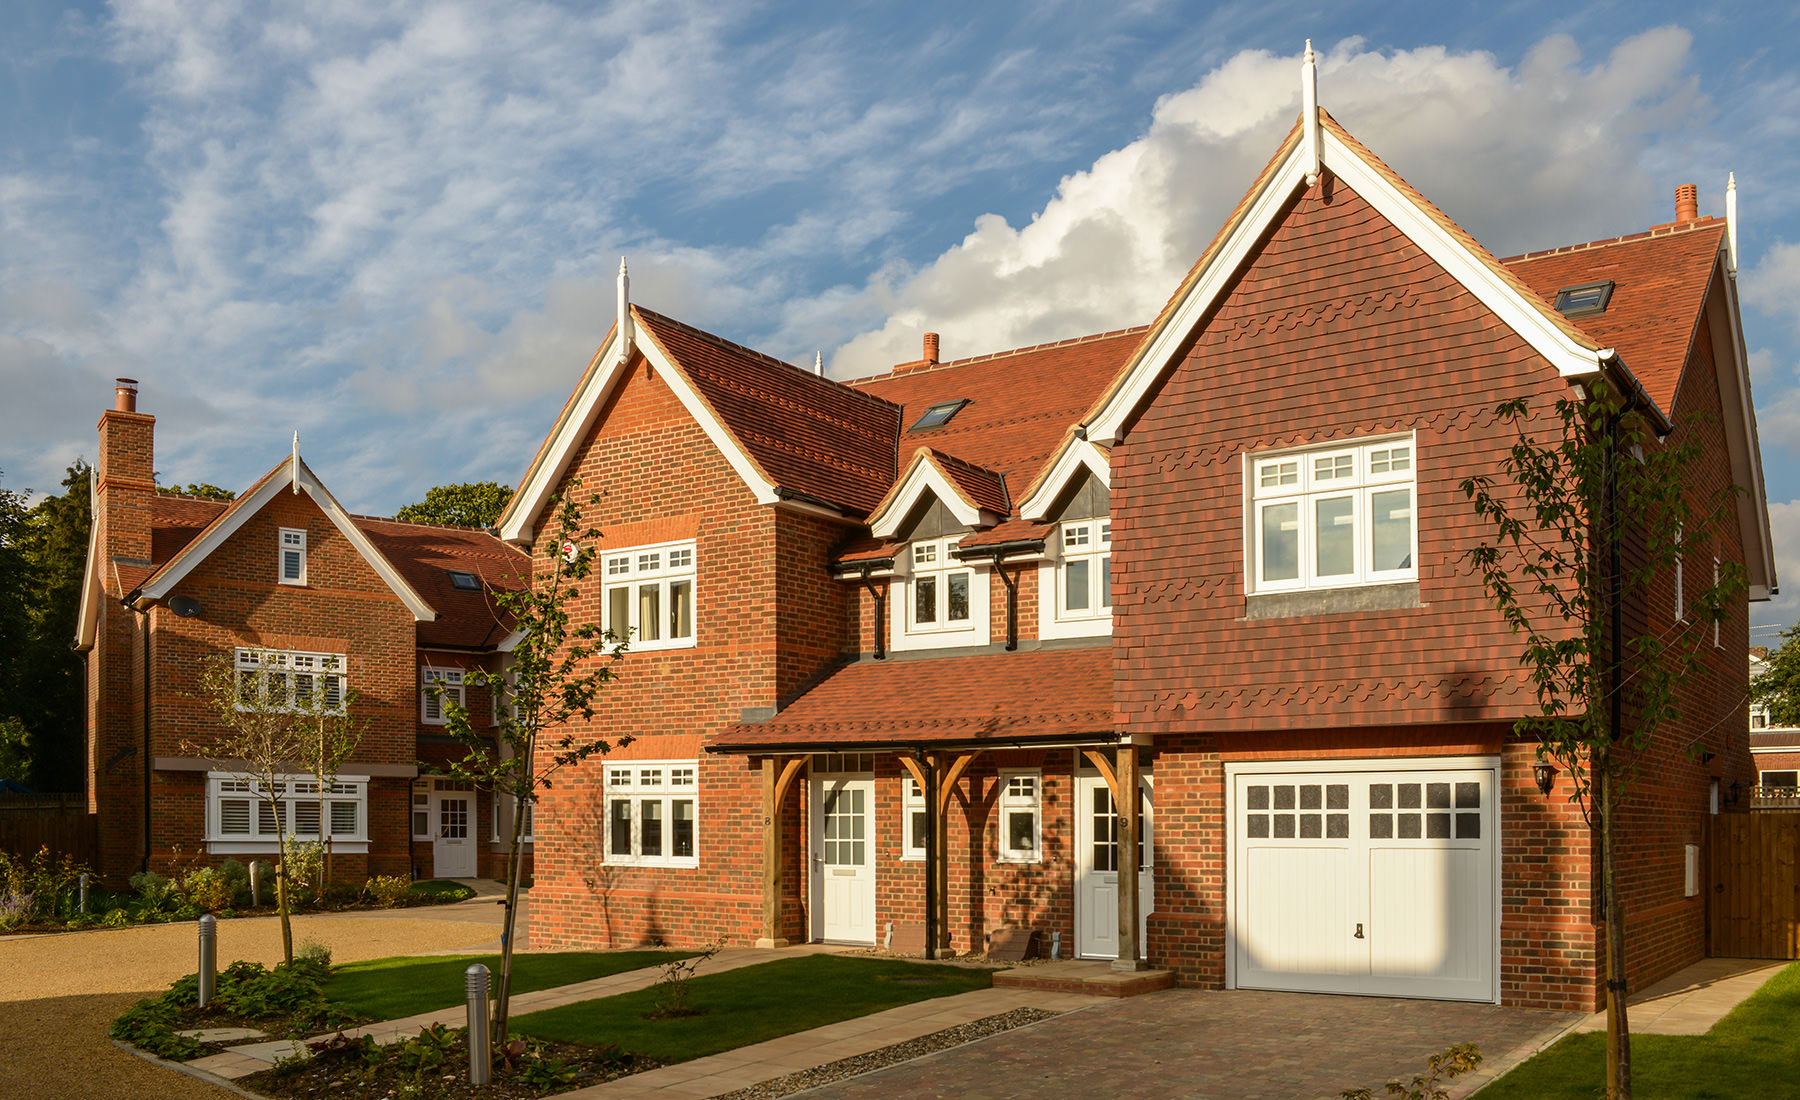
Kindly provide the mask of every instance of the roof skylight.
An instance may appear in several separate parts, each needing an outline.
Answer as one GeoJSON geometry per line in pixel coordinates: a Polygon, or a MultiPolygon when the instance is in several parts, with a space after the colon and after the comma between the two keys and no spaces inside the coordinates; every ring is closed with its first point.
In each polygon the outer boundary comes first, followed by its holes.
{"type": "Polygon", "coordinates": [[[1554,307],[1566,316],[1575,317],[1604,313],[1616,284],[1609,280],[1561,288],[1554,301],[1554,307]]]}
{"type": "Polygon", "coordinates": [[[460,590],[473,591],[480,591],[482,587],[479,577],[472,573],[461,571],[447,570],[446,573],[450,580],[453,588],[460,590]]]}
{"type": "Polygon", "coordinates": [[[962,407],[969,403],[969,399],[957,399],[951,401],[941,402],[930,406],[911,427],[911,432],[941,427],[950,421],[962,407]]]}

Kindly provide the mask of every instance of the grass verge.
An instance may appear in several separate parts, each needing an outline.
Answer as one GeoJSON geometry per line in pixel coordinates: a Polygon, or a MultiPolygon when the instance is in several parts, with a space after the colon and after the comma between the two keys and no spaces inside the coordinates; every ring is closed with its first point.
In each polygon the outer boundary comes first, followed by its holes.
{"type": "MultiPolygon", "coordinates": [[[[452,1007],[466,1000],[465,971],[470,964],[483,963],[498,977],[499,955],[401,956],[350,963],[336,967],[325,984],[325,998],[334,1005],[384,1021],[452,1007]]],[[[671,960],[691,956],[694,952],[648,951],[514,954],[512,991],[515,995],[662,964],[671,960]]]]}
{"type": "Polygon", "coordinates": [[[649,989],[527,1014],[513,1020],[513,1031],[543,1039],[594,1044],[611,1044],[664,1063],[686,1061],[911,1003],[989,987],[993,971],[879,959],[814,955],[772,962],[693,978],[688,1001],[702,1014],[655,1020],[657,990],[649,989]]]}
{"type": "MultiPolygon", "coordinates": [[[[1800,1062],[1800,962],[1784,969],[1702,1036],[1634,1035],[1631,1040],[1634,1094],[1664,1100],[1718,1100],[1777,1095],[1793,1081],[1794,1069],[1800,1062]]],[[[1603,1092],[1605,1057],[1604,1032],[1577,1034],[1563,1040],[1479,1091],[1477,1100],[1591,1100],[1603,1092]]]]}

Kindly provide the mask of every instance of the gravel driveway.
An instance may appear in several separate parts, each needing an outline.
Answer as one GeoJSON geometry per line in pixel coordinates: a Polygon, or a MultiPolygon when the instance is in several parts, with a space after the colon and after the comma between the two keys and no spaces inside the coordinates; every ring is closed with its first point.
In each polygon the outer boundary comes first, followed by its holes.
{"type": "MultiPolygon", "coordinates": [[[[171,981],[196,969],[197,939],[193,922],[0,940],[0,1097],[51,1100],[98,1098],[126,1100],[224,1100],[234,1094],[155,1066],[115,1048],[106,1033],[110,1021],[139,998],[164,990],[171,981]]],[[[331,914],[294,917],[295,944],[314,938],[330,948],[336,961],[439,951],[497,949],[499,908],[488,898],[435,909],[376,914],[331,914]]],[[[271,965],[281,959],[280,926],[276,917],[223,920],[218,926],[220,964],[247,958],[271,965]]]]}

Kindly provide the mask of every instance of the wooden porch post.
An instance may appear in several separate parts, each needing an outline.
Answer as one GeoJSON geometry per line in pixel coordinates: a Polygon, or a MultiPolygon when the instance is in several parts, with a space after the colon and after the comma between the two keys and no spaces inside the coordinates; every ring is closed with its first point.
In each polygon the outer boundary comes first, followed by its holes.
{"type": "Polygon", "coordinates": [[[794,757],[781,764],[773,755],[762,759],[763,847],[763,900],[761,932],[754,946],[761,948],[779,948],[789,946],[789,941],[781,936],[782,900],[782,854],[780,808],[783,799],[804,758],[794,757]]]}
{"type": "Polygon", "coordinates": [[[1134,971],[1144,969],[1146,964],[1140,958],[1139,932],[1141,915],[1138,832],[1140,800],[1137,746],[1128,744],[1117,748],[1115,801],[1117,837],[1117,876],[1118,954],[1112,964],[1113,970],[1134,971]]]}

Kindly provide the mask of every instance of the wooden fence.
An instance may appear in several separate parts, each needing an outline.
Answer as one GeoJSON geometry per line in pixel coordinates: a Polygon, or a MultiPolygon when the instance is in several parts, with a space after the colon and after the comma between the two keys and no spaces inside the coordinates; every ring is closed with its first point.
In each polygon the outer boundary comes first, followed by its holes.
{"type": "Polygon", "coordinates": [[[1719,815],[1712,818],[1711,893],[1709,897],[1711,956],[1790,959],[1800,957],[1800,882],[1796,864],[1800,857],[1800,811],[1773,810],[1758,812],[1719,815]]]}
{"type": "Polygon", "coordinates": [[[92,867],[98,850],[97,815],[88,813],[85,793],[64,794],[0,795],[0,852],[28,858],[46,845],[56,855],[66,854],[92,867]]]}

